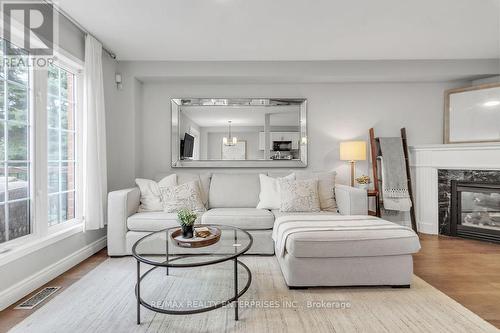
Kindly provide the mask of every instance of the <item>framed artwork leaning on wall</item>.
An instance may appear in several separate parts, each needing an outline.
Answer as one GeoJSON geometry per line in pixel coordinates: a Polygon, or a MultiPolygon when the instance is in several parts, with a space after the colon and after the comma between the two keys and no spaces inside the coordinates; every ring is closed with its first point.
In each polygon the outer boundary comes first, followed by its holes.
{"type": "Polygon", "coordinates": [[[500,83],[494,83],[468,87],[452,89],[445,92],[444,127],[444,143],[500,142],[500,83]]]}

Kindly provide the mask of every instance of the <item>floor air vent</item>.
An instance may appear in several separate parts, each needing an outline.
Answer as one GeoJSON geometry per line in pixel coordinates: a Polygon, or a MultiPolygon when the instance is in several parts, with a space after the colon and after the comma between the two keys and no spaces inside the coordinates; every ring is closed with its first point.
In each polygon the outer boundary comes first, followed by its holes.
{"type": "Polygon", "coordinates": [[[51,295],[61,288],[61,287],[58,286],[54,287],[47,287],[41,290],[37,293],[14,308],[17,309],[32,309],[41,303],[45,300],[51,295]]]}

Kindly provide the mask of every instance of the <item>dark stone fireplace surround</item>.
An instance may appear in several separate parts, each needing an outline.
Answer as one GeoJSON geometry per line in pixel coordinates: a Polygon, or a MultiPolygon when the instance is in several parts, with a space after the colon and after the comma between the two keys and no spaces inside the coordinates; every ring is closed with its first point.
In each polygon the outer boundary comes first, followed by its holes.
{"type": "Polygon", "coordinates": [[[439,218],[439,234],[451,235],[450,227],[452,218],[451,214],[452,180],[463,182],[500,184],[500,170],[467,170],[445,169],[438,169],[438,184],[439,218]]]}

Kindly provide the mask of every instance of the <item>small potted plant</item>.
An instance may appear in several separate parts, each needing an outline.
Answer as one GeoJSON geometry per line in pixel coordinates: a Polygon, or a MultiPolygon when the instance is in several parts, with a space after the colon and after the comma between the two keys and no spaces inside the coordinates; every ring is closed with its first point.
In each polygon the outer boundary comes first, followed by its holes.
{"type": "Polygon", "coordinates": [[[192,211],[186,208],[183,208],[178,211],[177,216],[182,229],[182,237],[185,238],[193,238],[194,232],[194,224],[197,218],[197,215],[192,211]]]}
{"type": "Polygon", "coordinates": [[[362,176],[356,178],[356,181],[358,185],[358,188],[367,190],[369,185],[371,181],[369,176],[366,175],[362,175],[362,176]]]}

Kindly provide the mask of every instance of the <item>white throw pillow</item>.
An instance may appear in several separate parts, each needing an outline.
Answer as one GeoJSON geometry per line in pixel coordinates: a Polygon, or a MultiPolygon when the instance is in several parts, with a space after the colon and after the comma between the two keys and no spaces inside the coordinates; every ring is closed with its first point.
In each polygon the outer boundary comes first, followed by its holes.
{"type": "Polygon", "coordinates": [[[314,179],[300,180],[292,180],[280,179],[279,183],[281,195],[281,201],[280,212],[316,212],[320,211],[320,205],[318,191],[318,181],[314,179]]]}
{"type": "Polygon", "coordinates": [[[270,209],[268,210],[276,209],[280,209],[281,203],[281,199],[280,188],[278,180],[281,179],[294,180],[295,178],[294,172],[286,177],[274,178],[263,174],[259,174],[260,182],[260,187],[259,202],[256,208],[259,209],[270,209]]]}
{"type": "Polygon", "coordinates": [[[160,187],[168,187],[177,185],[177,178],[176,174],[172,174],[165,177],[158,182],[153,181],[153,180],[137,178],[135,181],[140,190],[141,194],[140,201],[139,212],[154,211],[163,211],[162,199],[161,198],[160,187]]]}
{"type": "Polygon", "coordinates": [[[200,185],[200,192],[201,198],[205,206],[207,207],[208,201],[208,196],[211,178],[211,173],[203,173],[199,174],[189,173],[177,173],[177,185],[181,185],[185,183],[198,180],[200,185]]]}
{"type": "Polygon", "coordinates": [[[160,189],[162,197],[163,207],[163,211],[171,213],[178,212],[182,208],[186,208],[196,212],[204,212],[206,209],[201,198],[199,181],[192,181],[180,185],[167,187],[161,187],[160,189]]]}
{"type": "Polygon", "coordinates": [[[320,205],[321,210],[328,211],[337,212],[337,206],[335,198],[335,183],[336,173],[335,171],[329,172],[319,172],[297,171],[296,174],[296,179],[299,180],[310,179],[314,179],[318,181],[318,190],[320,205]]]}

